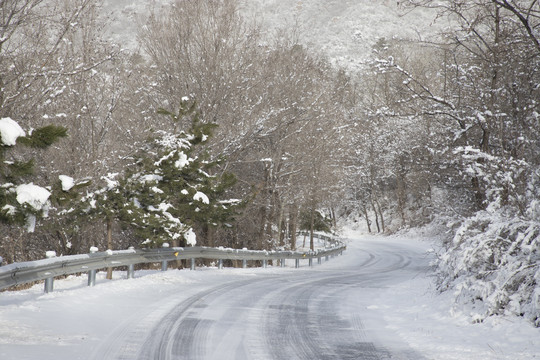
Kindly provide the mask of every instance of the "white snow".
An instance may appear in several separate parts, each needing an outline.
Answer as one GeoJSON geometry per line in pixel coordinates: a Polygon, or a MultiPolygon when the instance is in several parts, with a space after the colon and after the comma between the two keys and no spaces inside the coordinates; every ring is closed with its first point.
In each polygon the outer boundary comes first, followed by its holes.
{"type": "Polygon", "coordinates": [[[118,187],[119,183],[115,178],[120,174],[116,173],[110,173],[106,175],[108,176],[102,176],[102,179],[106,181],[108,190],[112,190],[118,187]]]}
{"type": "Polygon", "coordinates": [[[59,179],[61,182],[62,190],[64,191],[68,191],[73,187],[75,183],[73,178],[66,175],[59,175],[59,179]]]}
{"type": "Polygon", "coordinates": [[[196,235],[191,228],[185,233],[184,232],[184,237],[188,245],[195,246],[196,244],[196,235]]]}
{"type": "Polygon", "coordinates": [[[184,152],[180,151],[178,155],[179,157],[179,158],[175,163],[175,167],[178,167],[176,168],[181,169],[188,165],[190,161],[189,160],[187,156],[184,152]]]}
{"type": "MultiPolygon", "coordinates": [[[[367,253],[377,254],[383,249],[398,247],[405,253],[417,254],[416,260],[427,257],[424,261],[429,261],[431,243],[414,240],[405,236],[384,237],[360,235],[350,231],[345,234],[348,239],[348,250],[341,256],[310,269],[306,265],[294,270],[293,263],[288,263],[286,268],[272,267],[267,268],[233,269],[200,268],[196,271],[183,270],[155,271],[137,271],[134,279],[127,280],[124,272],[114,272],[114,281],[105,281],[105,272],[98,272],[96,287],[87,287],[87,275],[54,281],[54,293],[43,294],[43,283],[26,290],[0,293],[0,359],[46,359],[65,360],[97,358],[96,350],[105,344],[112,355],[121,347],[126,351],[142,344],[116,343],[115,336],[147,332],[181,301],[195,297],[205,290],[219,287],[237,280],[256,278],[261,282],[276,276],[282,278],[285,288],[289,279],[298,279],[299,274],[308,282],[314,272],[343,270],[344,276],[350,276],[351,265],[368,259],[367,253]]],[[[362,326],[358,332],[372,334],[383,344],[404,343],[426,359],[439,360],[525,360],[540,358],[540,330],[519,318],[493,317],[475,325],[466,314],[450,311],[453,302],[452,294],[440,294],[434,289],[431,274],[420,270],[393,274],[392,286],[344,287],[341,291],[336,283],[335,309],[340,316],[350,318],[352,314],[361,316],[362,326]]],[[[261,334],[247,334],[251,346],[263,346],[267,341],[261,334]]],[[[239,331],[238,339],[247,335],[239,331]]],[[[358,276],[361,280],[365,274],[359,272],[358,276]]]]}
{"type": "Polygon", "coordinates": [[[36,221],[37,220],[35,215],[31,214],[30,214],[26,216],[26,220],[25,229],[27,232],[32,233],[35,231],[36,221]]]}
{"type": "Polygon", "coordinates": [[[209,204],[209,199],[207,195],[201,192],[197,191],[194,196],[193,199],[193,200],[198,201],[200,201],[204,203],[205,204],[209,204]]]}
{"type": "Polygon", "coordinates": [[[143,183],[149,182],[158,181],[162,180],[163,177],[159,175],[153,174],[148,174],[140,177],[140,181],[143,183]]]}
{"type": "Polygon", "coordinates": [[[15,215],[16,211],[16,208],[14,206],[7,204],[9,205],[5,205],[2,209],[8,216],[12,216],[15,215]]]}
{"type": "Polygon", "coordinates": [[[36,210],[43,210],[46,205],[51,194],[48,190],[42,187],[30,183],[28,184],[24,184],[18,185],[15,189],[17,195],[17,199],[18,203],[22,205],[27,204],[36,210]]]}
{"type": "Polygon", "coordinates": [[[8,117],[0,119],[0,131],[1,139],[3,144],[9,146],[14,146],[18,137],[22,137],[26,136],[24,131],[17,122],[8,117]]]}

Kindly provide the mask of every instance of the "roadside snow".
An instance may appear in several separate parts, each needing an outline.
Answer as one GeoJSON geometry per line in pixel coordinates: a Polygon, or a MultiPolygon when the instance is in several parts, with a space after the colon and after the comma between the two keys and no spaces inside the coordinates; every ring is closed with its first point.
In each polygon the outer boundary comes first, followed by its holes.
{"type": "MultiPolygon", "coordinates": [[[[431,244],[428,240],[421,241],[404,235],[390,237],[374,236],[348,231],[343,234],[347,239],[348,249],[343,255],[310,269],[306,265],[296,270],[292,262],[285,268],[271,267],[267,268],[235,269],[200,268],[196,271],[180,270],[136,272],[136,278],[127,281],[125,272],[114,272],[114,281],[106,281],[104,272],[98,272],[96,287],[87,287],[87,278],[71,276],[63,280],[56,280],[53,293],[43,294],[43,283],[24,291],[0,293],[0,359],[43,359],[68,360],[92,358],[93,350],[106,340],[112,342],[108,337],[143,320],[149,328],[180,301],[208,289],[249,277],[257,277],[263,282],[268,275],[295,276],[300,273],[308,279],[311,271],[351,271],[349,265],[359,261],[356,255],[366,251],[378,252],[382,245],[387,249],[396,247],[429,261],[431,244]]],[[[364,331],[373,331],[383,341],[403,342],[428,359],[454,360],[474,359],[513,360],[540,359],[540,331],[519,318],[491,317],[482,323],[472,324],[468,314],[452,312],[452,294],[438,294],[425,267],[412,263],[407,271],[395,285],[387,287],[362,287],[349,289],[335,305],[345,317],[351,310],[363,315],[364,331]],[[379,325],[386,322],[387,334],[379,325]],[[397,334],[399,338],[392,339],[387,333],[397,334]],[[360,303],[364,309],[357,309],[360,303]]]]}
{"type": "MultiPolygon", "coordinates": [[[[534,327],[526,319],[507,316],[493,316],[480,323],[472,323],[470,314],[463,311],[456,311],[454,296],[451,292],[440,293],[435,287],[432,274],[419,273],[417,277],[410,279],[380,293],[367,308],[373,312],[376,319],[380,315],[389,324],[388,328],[399,334],[400,338],[415,350],[429,359],[446,360],[513,360],[540,359],[540,329],[534,327]]],[[[405,243],[424,249],[427,255],[432,253],[432,247],[437,245],[433,242],[433,235],[419,232],[387,237],[367,236],[361,231],[347,229],[342,236],[349,238],[371,239],[399,244],[405,243]]]]}

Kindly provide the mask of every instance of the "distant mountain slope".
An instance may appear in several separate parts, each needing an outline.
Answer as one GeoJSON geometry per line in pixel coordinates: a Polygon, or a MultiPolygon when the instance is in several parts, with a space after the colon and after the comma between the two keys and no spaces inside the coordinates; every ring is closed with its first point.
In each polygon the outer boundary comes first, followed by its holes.
{"type": "MultiPolygon", "coordinates": [[[[249,17],[255,16],[270,31],[277,28],[292,27],[297,23],[301,40],[309,47],[320,50],[337,64],[351,68],[357,67],[370,54],[372,45],[379,39],[396,37],[418,39],[434,31],[431,23],[433,16],[426,11],[415,10],[407,13],[401,8],[396,0],[242,0],[242,11],[249,17]]],[[[112,39],[131,49],[136,48],[136,19],[147,14],[149,1],[145,0],[104,0],[104,11],[112,17],[113,21],[109,29],[112,39]]],[[[157,7],[170,2],[173,0],[156,0],[157,7]]]]}
{"type": "Polygon", "coordinates": [[[300,34],[306,44],[322,51],[334,61],[342,66],[355,67],[371,53],[371,49],[378,39],[395,37],[416,39],[423,38],[434,30],[431,24],[433,16],[426,11],[416,10],[406,13],[396,0],[245,0],[245,5],[249,12],[255,14],[268,26],[284,26],[298,24],[300,28],[300,34]]]}

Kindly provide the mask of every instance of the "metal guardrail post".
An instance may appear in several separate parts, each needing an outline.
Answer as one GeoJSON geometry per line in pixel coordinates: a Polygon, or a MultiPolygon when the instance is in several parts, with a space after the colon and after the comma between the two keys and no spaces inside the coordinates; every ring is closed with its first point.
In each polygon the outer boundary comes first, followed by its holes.
{"type": "MultiPolygon", "coordinates": [[[[165,260],[163,260],[161,266],[161,271],[167,271],[167,261],[165,260]]],[[[169,248],[169,244],[165,242],[165,243],[162,244],[162,248],[169,248]]]]}
{"type": "MultiPolygon", "coordinates": [[[[50,277],[45,279],[44,291],[45,293],[49,293],[53,291],[54,277],[50,277]]],[[[46,258],[52,258],[56,257],[56,252],[54,251],[47,251],[46,254],[46,258]]]]}
{"type": "Polygon", "coordinates": [[[322,258],[319,256],[317,259],[317,261],[319,265],[322,264],[322,258]]]}
{"type": "Polygon", "coordinates": [[[0,266],[2,266],[3,259],[0,255],[0,266]]]}
{"type": "Polygon", "coordinates": [[[300,259],[295,259],[295,268],[299,268],[300,266],[300,259]]]}
{"type": "Polygon", "coordinates": [[[218,262],[218,269],[223,269],[223,259],[219,259],[218,262]]]}
{"type": "Polygon", "coordinates": [[[283,258],[281,259],[280,260],[280,265],[282,268],[285,267],[285,259],[283,258]]]}
{"type": "MultiPolygon", "coordinates": [[[[88,271],[88,286],[95,286],[96,274],[96,270],[94,269],[88,271]]],[[[93,254],[97,252],[99,248],[95,247],[91,247],[90,250],[90,254],[93,254]]]]}
{"type": "Polygon", "coordinates": [[[128,279],[132,279],[134,278],[135,266],[134,264],[130,264],[129,266],[128,264],[127,277],[128,279]]]}
{"type": "MultiPolygon", "coordinates": [[[[134,278],[135,266],[134,264],[129,264],[131,265],[128,265],[127,275],[127,279],[132,279],[134,278]]],[[[134,246],[133,248],[132,246],[127,249],[129,250],[134,250],[134,246]]]]}
{"type": "Polygon", "coordinates": [[[195,262],[195,258],[191,258],[191,263],[190,270],[195,270],[196,266],[195,262]]]}
{"type": "Polygon", "coordinates": [[[245,268],[243,269],[247,268],[247,261],[248,260],[244,259],[242,261],[242,268],[245,268]]]}
{"type": "Polygon", "coordinates": [[[310,257],[309,260],[309,266],[312,267],[313,265],[313,258],[310,257]]]}
{"type": "Polygon", "coordinates": [[[325,257],[325,261],[329,261],[329,257],[327,254],[325,257]]]}
{"type": "Polygon", "coordinates": [[[265,268],[267,268],[268,264],[268,260],[266,259],[264,259],[262,263],[262,267],[265,268]]]}

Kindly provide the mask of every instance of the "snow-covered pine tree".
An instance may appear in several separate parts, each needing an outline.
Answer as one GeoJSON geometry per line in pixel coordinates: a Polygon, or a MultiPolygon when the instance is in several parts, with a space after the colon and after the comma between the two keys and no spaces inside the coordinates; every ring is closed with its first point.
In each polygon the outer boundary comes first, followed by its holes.
{"type": "Polygon", "coordinates": [[[84,200],[87,205],[87,214],[104,218],[107,222],[109,230],[113,221],[118,221],[124,226],[132,227],[143,245],[158,246],[166,242],[176,246],[195,245],[196,239],[195,230],[207,232],[209,228],[232,221],[243,202],[239,200],[223,200],[224,193],[235,183],[235,177],[227,172],[211,175],[212,170],[220,163],[221,159],[211,159],[204,147],[211,135],[215,124],[201,123],[196,104],[187,98],[183,98],[178,113],[160,110],[160,114],[168,116],[176,124],[182,121],[192,121],[189,132],[181,131],[177,133],[166,131],[157,131],[155,138],[149,140],[137,151],[132,165],[128,167],[124,174],[112,174],[104,178],[106,185],[101,189],[87,196],[84,200]]]}
{"type": "MultiPolygon", "coordinates": [[[[168,116],[175,124],[191,121],[191,127],[188,132],[182,131],[175,133],[160,130],[157,135],[139,155],[135,170],[128,180],[129,187],[133,189],[135,197],[130,205],[133,216],[132,222],[137,223],[137,233],[148,244],[153,246],[172,241],[175,246],[196,244],[195,232],[204,232],[207,238],[212,229],[220,225],[224,225],[233,220],[243,202],[235,199],[223,199],[227,189],[234,185],[236,179],[231,173],[215,170],[223,159],[212,159],[205,148],[216,124],[202,122],[196,103],[184,97],[181,102],[179,111],[175,113],[161,109],[158,113],[168,116]]],[[[213,245],[210,240],[208,245],[213,245]]]]}
{"type": "Polygon", "coordinates": [[[50,187],[48,188],[36,185],[32,182],[32,178],[34,167],[34,159],[24,159],[17,145],[23,145],[36,149],[44,149],[56,142],[58,139],[67,135],[66,129],[60,126],[50,125],[25,132],[17,122],[8,117],[0,119],[0,175],[1,179],[0,194],[0,222],[4,223],[22,225],[29,231],[33,231],[37,217],[46,216],[49,204],[49,199],[51,195],[50,187]]]}

